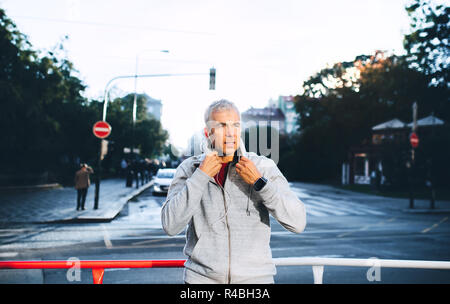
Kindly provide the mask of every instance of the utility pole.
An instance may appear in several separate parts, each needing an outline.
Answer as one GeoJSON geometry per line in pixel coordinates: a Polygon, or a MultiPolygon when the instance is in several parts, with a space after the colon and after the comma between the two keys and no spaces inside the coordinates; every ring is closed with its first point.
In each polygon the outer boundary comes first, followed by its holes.
{"type": "MultiPolygon", "coordinates": [[[[414,207],[413,186],[414,180],[415,160],[415,149],[413,145],[411,148],[411,162],[409,166],[408,165],[409,176],[408,180],[409,184],[409,191],[410,209],[413,209],[414,207]]],[[[414,102],[412,106],[413,119],[412,132],[414,134],[416,133],[417,127],[417,108],[418,110],[417,102],[414,102]]]]}
{"type": "Polygon", "coordinates": [[[97,164],[96,175],[95,188],[94,209],[98,209],[99,199],[100,184],[101,174],[101,162],[103,158],[107,152],[107,141],[103,139],[107,137],[111,134],[111,126],[105,121],[100,121],[95,123],[93,128],[93,132],[96,137],[99,138],[99,144],[97,164]]]}

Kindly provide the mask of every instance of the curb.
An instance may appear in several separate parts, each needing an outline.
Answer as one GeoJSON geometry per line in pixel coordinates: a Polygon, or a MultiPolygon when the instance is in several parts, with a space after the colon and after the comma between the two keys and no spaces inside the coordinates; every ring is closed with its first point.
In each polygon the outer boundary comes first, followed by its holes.
{"type": "Polygon", "coordinates": [[[408,213],[426,214],[437,214],[446,213],[450,213],[450,209],[404,209],[401,211],[408,213]]]}
{"type": "Polygon", "coordinates": [[[53,189],[62,188],[62,185],[58,183],[53,183],[51,184],[32,185],[24,186],[12,186],[0,187],[0,193],[25,192],[39,191],[42,190],[53,189]]]}

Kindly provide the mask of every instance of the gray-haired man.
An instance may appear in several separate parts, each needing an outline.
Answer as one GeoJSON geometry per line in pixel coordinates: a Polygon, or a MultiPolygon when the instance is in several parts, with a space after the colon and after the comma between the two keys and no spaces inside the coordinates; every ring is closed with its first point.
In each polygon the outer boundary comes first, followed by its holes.
{"type": "Polygon", "coordinates": [[[184,253],[189,257],[185,264],[184,279],[185,283],[273,283],[276,270],[272,260],[271,250],[269,245],[271,231],[269,213],[285,228],[295,233],[301,233],[306,225],[306,214],[304,205],[290,189],[287,181],[271,159],[246,151],[240,136],[241,129],[239,112],[234,104],[226,100],[219,100],[209,106],[205,114],[205,135],[208,141],[203,154],[191,157],[182,162],[176,172],[161,213],[163,227],[167,234],[175,235],[183,231],[187,225],[184,253]]]}

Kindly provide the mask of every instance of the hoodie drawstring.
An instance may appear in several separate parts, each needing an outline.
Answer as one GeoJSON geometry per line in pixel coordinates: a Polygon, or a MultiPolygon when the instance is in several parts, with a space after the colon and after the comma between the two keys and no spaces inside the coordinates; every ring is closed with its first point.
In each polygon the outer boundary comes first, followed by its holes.
{"type": "Polygon", "coordinates": [[[253,191],[253,187],[251,185],[249,186],[250,190],[250,194],[248,195],[247,208],[246,213],[247,211],[247,216],[250,216],[249,206],[252,192],[253,191]]]}

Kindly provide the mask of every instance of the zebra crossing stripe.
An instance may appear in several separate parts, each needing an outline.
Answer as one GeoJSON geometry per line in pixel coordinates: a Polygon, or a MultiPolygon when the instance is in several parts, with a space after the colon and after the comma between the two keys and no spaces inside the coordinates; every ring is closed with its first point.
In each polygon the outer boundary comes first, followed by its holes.
{"type": "Polygon", "coordinates": [[[324,212],[328,214],[337,215],[346,215],[346,213],[339,210],[337,210],[335,206],[319,206],[325,204],[316,203],[318,202],[309,200],[311,201],[307,201],[313,204],[306,203],[304,203],[312,209],[320,212],[324,212]]]}
{"type": "MultiPolygon", "coordinates": [[[[313,199],[299,196],[299,199],[303,201],[306,207],[307,213],[313,216],[345,215],[349,215],[353,214],[360,215],[370,214],[377,215],[384,215],[385,213],[371,209],[372,208],[368,207],[346,201],[340,200],[332,200],[325,198],[317,197],[313,199]]],[[[297,194],[299,194],[299,191],[293,191],[297,194]]]]}
{"type": "Polygon", "coordinates": [[[347,202],[336,200],[335,203],[332,204],[328,203],[324,203],[322,202],[326,199],[318,198],[316,199],[319,201],[315,201],[315,204],[323,206],[327,208],[335,209],[337,208],[342,211],[345,213],[343,214],[352,214],[363,215],[367,213],[363,211],[362,212],[360,208],[358,208],[359,210],[354,209],[356,208],[349,208],[343,205],[343,204],[347,204],[347,202]]]}
{"type": "Polygon", "coordinates": [[[307,214],[314,216],[323,217],[323,216],[327,216],[330,215],[325,213],[309,208],[309,206],[306,206],[306,210],[307,214]]]}

